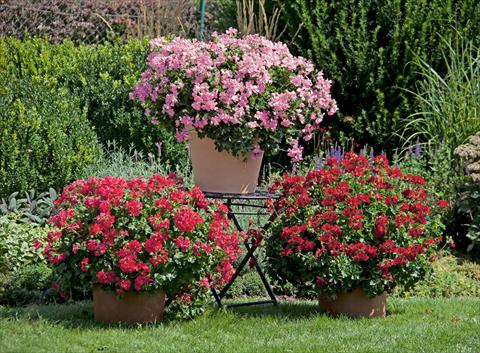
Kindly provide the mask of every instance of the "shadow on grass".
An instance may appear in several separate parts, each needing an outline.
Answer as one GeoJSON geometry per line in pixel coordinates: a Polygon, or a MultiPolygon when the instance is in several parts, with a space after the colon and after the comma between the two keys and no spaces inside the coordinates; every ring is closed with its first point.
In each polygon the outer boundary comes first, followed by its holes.
{"type": "MultiPolygon", "coordinates": [[[[179,323],[175,321],[166,320],[160,323],[154,324],[107,324],[96,322],[93,316],[93,306],[91,301],[86,301],[69,304],[32,305],[28,307],[18,308],[10,308],[6,307],[0,308],[0,319],[15,320],[26,322],[34,323],[38,321],[46,321],[51,324],[63,327],[68,329],[72,328],[93,329],[135,329],[149,327],[154,327],[159,325],[166,326],[179,323]]],[[[212,308],[207,315],[221,315],[225,311],[243,318],[256,317],[273,317],[282,320],[291,320],[311,318],[320,315],[325,315],[315,302],[299,301],[291,301],[280,303],[277,307],[271,304],[233,308],[219,309],[212,308]]]]}
{"type": "MultiPolygon", "coordinates": [[[[333,315],[321,308],[317,301],[297,300],[291,301],[280,302],[278,306],[271,304],[250,306],[234,307],[227,308],[227,310],[245,318],[252,317],[267,317],[280,318],[283,320],[287,320],[306,319],[321,316],[332,319],[336,319],[344,317],[352,320],[361,319],[363,318],[348,317],[341,315],[333,315]]],[[[387,318],[393,316],[401,315],[405,314],[405,307],[390,303],[387,307],[387,311],[386,314],[387,318]]]]}
{"type": "MultiPolygon", "coordinates": [[[[289,301],[281,302],[277,305],[269,304],[235,307],[227,307],[226,310],[244,318],[253,317],[268,317],[279,318],[283,320],[288,320],[305,319],[321,315],[327,315],[318,305],[318,303],[311,301],[302,301],[289,301]]],[[[227,302],[227,305],[236,303],[235,302],[227,302]]]]}
{"type": "MultiPolygon", "coordinates": [[[[16,308],[0,307],[0,319],[5,319],[14,321],[18,320],[34,324],[38,321],[46,321],[51,324],[69,329],[73,328],[92,329],[134,329],[173,325],[178,324],[178,321],[168,320],[158,323],[148,324],[129,324],[125,323],[115,324],[107,324],[96,322],[93,316],[93,306],[91,301],[86,301],[69,304],[33,305],[28,307],[20,308],[16,308]]],[[[253,318],[270,317],[282,321],[286,321],[302,319],[309,319],[319,317],[329,318],[333,319],[338,317],[333,316],[321,309],[316,301],[294,300],[296,301],[285,301],[281,302],[276,306],[272,304],[257,305],[253,306],[233,307],[222,309],[210,309],[208,315],[221,315],[224,311],[235,315],[243,319],[253,318]]],[[[405,314],[405,307],[397,305],[389,305],[387,312],[387,317],[405,314]]],[[[228,301],[227,305],[239,301],[228,301]]]]}
{"type": "MultiPolygon", "coordinates": [[[[90,301],[65,304],[33,305],[21,308],[10,308],[6,307],[0,308],[0,319],[19,320],[25,322],[29,322],[33,324],[39,321],[46,321],[50,324],[69,329],[75,328],[90,329],[134,329],[157,326],[159,324],[129,324],[125,323],[111,324],[101,323],[94,320],[93,311],[93,303],[90,301]]],[[[169,324],[167,323],[160,324],[169,324]]]]}

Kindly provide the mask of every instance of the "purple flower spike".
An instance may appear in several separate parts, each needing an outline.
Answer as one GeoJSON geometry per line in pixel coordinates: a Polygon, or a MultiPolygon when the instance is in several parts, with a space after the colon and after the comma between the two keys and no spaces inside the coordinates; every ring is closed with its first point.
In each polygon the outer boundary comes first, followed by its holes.
{"type": "Polygon", "coordinates": [[[323,158],[319,158],[316,163],[316,170],[318,170],[322,169],[322,166],[323,168],[325,162],[324,162],[323,158]]]}
{"type": "Polygon", "coordinates": [[[415,158],[420,158],[421,154],[421,146],[420,141],[418,136],[417,138],[415,148],[415,155],[414,153],[415,158]]]}
{"type": "Polygon", "coordinates": [[[162,142],[156,142],[155,145],[157,149],[157,153],[159,158],[161,157],[162,151],[162,142]]]}

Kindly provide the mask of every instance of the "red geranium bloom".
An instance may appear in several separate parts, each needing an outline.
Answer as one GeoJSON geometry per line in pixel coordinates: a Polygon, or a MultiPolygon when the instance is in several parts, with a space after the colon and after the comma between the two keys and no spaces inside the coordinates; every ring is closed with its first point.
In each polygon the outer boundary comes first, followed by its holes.
{"type": "Polygon", "coordinates": [[[196,225],[202,224],[203,221],[200,215],[196,212],[186,207],[182,207],[174,216],[174,223],[177,228],[180,232],[188,233],[194,230],[196,225]]]}

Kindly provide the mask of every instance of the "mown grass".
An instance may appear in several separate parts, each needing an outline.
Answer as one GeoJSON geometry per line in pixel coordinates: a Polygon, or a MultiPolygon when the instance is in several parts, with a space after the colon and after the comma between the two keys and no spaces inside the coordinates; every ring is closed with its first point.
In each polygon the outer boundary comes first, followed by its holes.
{"type": "Polygon", "coordinates": [[[283,303],[276,307],[270,305],[232,309],[211,309],[204,315],[194,320],[185,322],[171,322],[154,325],[133,326],[119,325],[103,325],[93,321],[92,304],[88,302],[66,305],[34,306],[27,308],[0,308],[0,349],[1,353],[18,352],[233,352],[416,352],[480,352],[480,298],[465,298],[445,299],[410,298],[406,299],[390,298],[387,319],[352,319],[345,317],[333,318],[321,312],[315,302],[299,301],[283,303]]]}

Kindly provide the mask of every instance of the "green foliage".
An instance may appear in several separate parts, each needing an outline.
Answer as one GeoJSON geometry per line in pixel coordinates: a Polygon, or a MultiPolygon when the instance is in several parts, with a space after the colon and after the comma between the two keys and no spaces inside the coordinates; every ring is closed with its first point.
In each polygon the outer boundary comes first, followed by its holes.
{"type": "Polygon", "coordinates": [[[301,55],[311,58],[334,83],[332,95],[337,99],[340,111],[336,120],[328,120],[328,125],[335,124],[338,137],[346,132],[362,143],[367,143],[377,149],[389,149],[399,141],[394,134],[400,126],[403,118],[417,111],[415,98],[403,89],[414,90],[415,85],[422,77],[416,66],[409,63],[416,58],[427,62],[430,67],[441,73],[446,69],[443,54],[455,32],[454,27],[460,28],[465,37],[478,43],[480,27],[480,3],[475,0],[449,1],[387,0],[362,1],[347,0],[273,0],[284,9],[284,18],[289,30],[285,41],[293,40],[293,44],[301,55]]]}
{"type": "Polygon", "coordinates": [[[469,261],[446,254],[444,254],[440,259],[433,264],[433,272],[424,280],[420,282],[412,289],[406,292],[398,291],[396,295],[407,296],[417,296],[434,298],[439,297],[471,296],[476,297],[480,297],[480,265],[469,261]]]}
{"type": "Polygon", "coordinates": [[[10,213],[6,216],[0,216],[0,305],[22,305],[37,301],[43,298],[43,290],[48,286],[51,273],[43,256],[37,253],[32,245],[35,238],[44,239],[48,230],[36,224],[22,223],[20,215],[14,213],[10,213]]]}
{"type": "Polygon", "coordinates": [[[36,223],[44,226],[51,214],[57,194],[53,188],[50,188],[50,190],[37,195],[34,190],[25,193],[25,198],[18,198],[19,192],[14,192],[7,198],[2,198],[0,204],[0,214],[5,215],[12,212],[18,214],[22,223],[31,222],[36,223]]]}
{"type": "Polygon", "coordinates": [[[161,148],[157,154],[149,153],[145,157],[144,153],[136,151],[132,146],[127,150],[119,146],[115,143],[109,142],[103,152],[102,156],[97,159],[79,174],[79,179],[85,179],[91,176],[102,178],[106,176],[122,177],[126,179],[139,178],[149,178],[154,174],[167,175],[173,172],[184,178],[185,186],[193,186],[193,177],[188,159],[179,158],[173,165],[162,159],[161,154],[161,148]]]}
{"type": "Polygon", "coordinates": [[[446,69],[443,74],[428,61],[417,56],[413,63],[421,78],[417,83],[415,91],[411,92],[418,104],[418,112],[405,119],[402,128],[402,137],[406,145],[419,138],[425,147],[424,151],[430,160],[441,162],[450,176],[455,176],[458,172],[458,165],[453,152],[456,147],[466,142],[469,137],[480,130],[480,47],[476,47],[473,41],[461,32],[455,32],[455,37],[447,39],[441,38],[443,65],[446,69]]]}
{"type": "Polygon", "coordinates": [[[7,195],[15,191],[23,191],[33,189],[47,190],[49,187],[60,188],[75,177],[85,166],[95,160],[100,151],[95,132],[89,126],[86,115],[86,110],[80,108],[79,101],[64,88],[55,89],[48,84],[39,80],[31,79],[18,79],[0,76],[0,195],[7,195]]]}
{"type": "Polygon", "coordinates": [[[51,278],[52,272],[49,266],[46,263],[43,262],[33,265],[26,266],[18,270],[14,277],[14,286],[18,288],[24,288],[28,290],[33,290],[47,288],[51,285],[51,278]]]}
{"type": "Polygon", "coordinates": [[[49,294],[53,297],[54,293],[48,290],[51,283],[52,270],[44,263],[37,263],[39,264],[27,265],[21,268],[13,274],[8,282],[4,284],[4,290],[0,294],[0,305],[19,306],[37,302],[44,302],[49,294]]]}
{"type": "Polygon", "coordinates": [[[232,286],[229,290],[227,294],[231,297],[238,297],[247,296],[258,297],[267,295],[265,288],[258,273],[253,269],[252,270],[248,270],[241,274],[237,278],[232,286]]]}
{"type": "Polygon", "coordinates": [[[2,272],[9,273],[14,273],[20,270],[23,266],[40,263],[44,261],[43,257],[36,252],[33,246],[33,241],[35,238],[44,239],[48,230],[35,224],[20,223],[19,216],[12,213],[7,216],[0,216],[0,268],[2,272]]]}
{"type": "Polygon", "coordinates": [[[225,32],[228,28],[237,26],[237,19],[236,8],[237,10],[236,0],[215,0],[211,1],[206,2],[207,9],[207,13],[211,16],[206,19],[206,25],[210,31],[225,32]]]}
{"type": "Polygon", "coordinates": [[[147,41],[132,40],[124,44],[119,42],[90,46],[81,45],[76,46],[70,41],[66,41],[61,44],[50,44],[47,40],[36,38],[22,41],[12,38],[0,39],[0,75],[19,78],[27,77],[47,80],[52,85],[58,87],[66,87],[77,99],[90,123],[94,126],[100,142],[105,145],[111,140],[115,140],[121,147],[128,148],[133,144],[137,150],[147,153],[156,151],[154,143],[159,142],[163,143],[162,158],[165,162],[173,164],[185,157],[185,152],[174,140],[174,136],[162,129],[153,129],[139,104],[129,99],[128,95],[140,74],[146,67],[146,57],[149,51],[147,41]]]}
{"type": "Polygon", "coordinates": [[[146,153],[155,151],[154,142],[163,142],[163,158],[171,162],[184,151],[177,147],[173,134],[168,133],[163,129],[153,129],[143,110],[138,103],[130,100],[128,96],[141,71],[146,68],[146,57],[149,52],[147,41],[130,41],[126,45],[106,43],[100,46],[90,47],[77,47],[81,54],[75,66],[69,66],[65,67],[63,83],[81,100],[82,104],[88,107],[88,119],[95,128],[100,141],[106,146],[107,141],[114,140],[122,147],[127,148],[133,143],[135,148],[146,153]]]}

